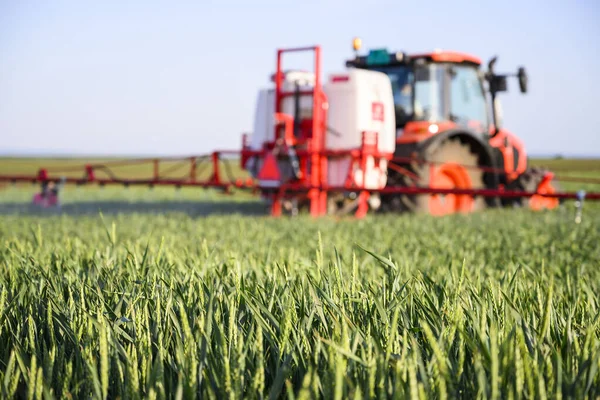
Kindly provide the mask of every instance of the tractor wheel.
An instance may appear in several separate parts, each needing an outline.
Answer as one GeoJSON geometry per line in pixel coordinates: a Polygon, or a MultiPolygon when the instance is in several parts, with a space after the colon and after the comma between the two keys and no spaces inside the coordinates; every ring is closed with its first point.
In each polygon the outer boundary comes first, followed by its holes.
{"type": "MultiPolygon", "coordinates": [[[[555,181],[551,181],[544,183],[541,188],[539,186],[548,170],[536,167],[529,168],[515,180],[515,182],[510,185],[510,189],[529,192],[550,193],[555,193],[561,191],[560,185],[555,181]]],[[[533,210],[552,209],[557,208],[561,203],[560,199],[535,195],[527,199],[526,197],[514,199],[512,205],[519,207],[527,207],[533,210]]]]}
{"type": "MultiPolygon", "coordinates": [[[[417,186],[424,187],[468,189],[481,189],[485,188],[482,170],[478,168],[478,155],[471,150],[469,145],[462,142],[458,139],[450,139],[444,141],[432,151],[426,152],[421,157],[426,163],[414,164],[412,168],[420,180],[415,182],[417,186]]],[[[426,213],[438,216],[457,213],[467,213],[479,211],[486,207],[485,199],[480,196],[449,194],[423,194],[425,195],[404,196],[403,201],[411,211],[418,213],[426,213]]]]}

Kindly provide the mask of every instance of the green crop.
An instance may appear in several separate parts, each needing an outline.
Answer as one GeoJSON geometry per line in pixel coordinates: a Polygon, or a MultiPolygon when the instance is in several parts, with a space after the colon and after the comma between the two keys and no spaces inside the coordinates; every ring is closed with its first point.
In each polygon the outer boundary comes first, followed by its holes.
{"type": "Polygon", "coordinates": [[[495,210],[474,215],[437,218],[422,216],[371,216],[364,220],[253,217],[234,214],[199,218],[175,212],[163,216],[140,213],[48,217],[7,215],[0,217],[0,386],[2,398],[242,398],[497,398],[597,398],[600,394],[600,248],[599,213],[589,210],[580,225],[574,225],[572,207],[542,214],[516,210],[495,210]]]}

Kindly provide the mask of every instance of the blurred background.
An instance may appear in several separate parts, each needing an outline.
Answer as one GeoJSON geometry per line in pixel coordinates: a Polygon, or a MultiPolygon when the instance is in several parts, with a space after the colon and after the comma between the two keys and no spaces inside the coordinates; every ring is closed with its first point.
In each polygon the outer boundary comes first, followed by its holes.
{"type": "Polygon", "coordinates": [[[306,0],[301,2],[279,1],[108,1],[98,2],[68,1],[0,0],[0,155],[182,155],[204,153],[218,148],[239,149],[243,132],[251,130],[257,91],[268,84],[275,67],[275,52],[278,47],[320,44],[323,48],[325,73],[343,70],[345,60],[352,57],[351,38],[360,36],[364,49],[384,47],[394,51],[421,52],[438,48],[472,53],[486,61],[498,55],[497,72],[515,72],[518,66],[525,66],[529,74],[529,94],[520,95],[516,80],[509,81],[509,92],[501,94],[505,127],[521,138],[532,156],[600,156],[600,134],[596,125],[600,90],[600,4],[597,0],[476,2],[463,0],[429,2],[306,0]]]}

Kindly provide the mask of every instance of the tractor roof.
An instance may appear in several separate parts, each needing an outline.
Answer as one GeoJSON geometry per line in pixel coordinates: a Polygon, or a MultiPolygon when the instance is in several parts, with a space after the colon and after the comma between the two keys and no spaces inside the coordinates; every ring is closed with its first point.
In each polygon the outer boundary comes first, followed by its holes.
{"type": "Polygon", "coordinates": [[[482,63],[481,59],[475,56],[465,53],[453,51],[449,51],[435,50],[435,51],[428,53],[410,54],[409,57],[413,59],[424,58],[436,62],[453,62],[460,63],[464,62],[479,65],[482,63]]]}
{"type": "Polygon", "coordinates": [[[432,62],[466,63],[478,66],[482,64],[481,59],[472,55],[465,53],[453,51],[449,51],[435,50],[431,52],[412,54],[407,54],[403,52],[389,52],[386,48],[380,49],[373,49],[369,51],[368,55],[362,56],[357,56],[352,60],[348,60],[346,66],[356,66],[360,67],[365,66],[402,64],[416,60],[426,60],[432,62]]]}

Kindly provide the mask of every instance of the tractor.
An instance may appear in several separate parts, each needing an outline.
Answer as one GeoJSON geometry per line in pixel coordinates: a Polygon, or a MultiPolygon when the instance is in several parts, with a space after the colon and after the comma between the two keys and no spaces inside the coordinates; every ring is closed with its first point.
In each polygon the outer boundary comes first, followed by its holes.
{"type": "MultiPolygon", "coordinates": [[[[393,93],[397,134],[394,158],[399,161],[394,168],[388,168],[388,185],[405,186],[416,185],[442,188],[519,190],[543,193],[553,193],[558,190],[550,172],[530,166],[523,142],[503,127],[498,93],[506,91],[508,77],[517,77],[521,93],[527,93],[528,79],[525,68],[520,67],[516,74],[497,74],[494,69],[497,58],[491,60],[486,71],[482,71],[480,59],[472,55],[458,52],[437,50],[427,53],[409,55],[403,52],[391,52],[386,49],[372,49],[365,55],[358,55],[362,41],[356,37],[353,42],[355,57],[346,62],[347,67],[383,72],[389,77],[393,93]]],[[[537,209],[558,207],[559,199],[537,196],[513,199],[486,198],[451,194],[413,195],[383,194],[381,198],[381,210],[423,212],[436,215],[477,211],[490,206],[525,206],[537,209]]]]}
{"type": "Polygon", "coordinates": [[[253,133],[249,143],[244,139],[241,159],[243,168],[259,181],[263,195],[272,205],[272,212],[279,215],[283,204],[289,210],[301,206],[309,207],[313,216],[357,209],[356,213],[362,215],[369,209],[379,212],[408,212],[438,215],[475,212],[488,207],[523,206],[537,209],[558,207],[559,199],[543,195],[558,192],[550,172],[529,166],[526,150],[521,140],[503,128],[498,94],[507,90],[508,77],[517,77],[521,93],[527,93],[528,81],[526,70],[522,66],[515,74],[497,74],[494,68],[497,58],[492,58],[484,72],[481,60],[475,56],[458,52],[437,50],[420,54],[408,54],[379,48],[360,55],[361,39],[353,40],[354,57],[346,62],[346,71],[321,79],[320,46],[277,50],[277,71],[270,77],[274,87],[260,89],[258,94],[253,133]],[[282,69],[283,54],[301,51],[314,52],[314,72],[282,69]],[[528,196],[501,196],[503,192],[528,192],[528,196]]]}

